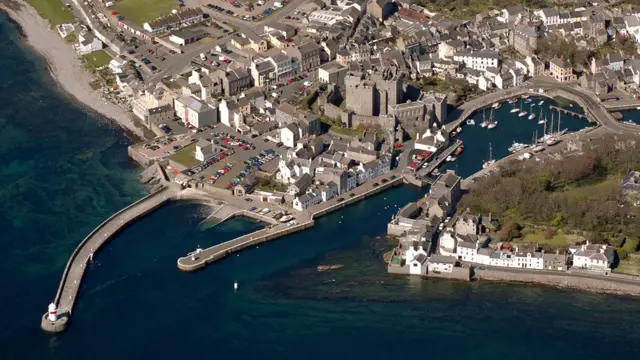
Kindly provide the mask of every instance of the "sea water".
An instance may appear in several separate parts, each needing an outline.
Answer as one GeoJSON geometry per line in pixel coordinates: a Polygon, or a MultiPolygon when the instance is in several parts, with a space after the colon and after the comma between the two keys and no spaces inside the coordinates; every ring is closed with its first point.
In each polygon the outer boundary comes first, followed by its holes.
{"type": "Polygon", "coordinates": [[[0,194],[0,246],[4,258],[0,265],[2,324],[0,328],[0,359],[174,359],[178,358],[257,359],[376,359],[402,357],[437,359],[593,359],[633,357],[640,353],[640,300],[527,285],[426,280],[386,274],[381,255],[391,247],[383,236],[387,222],[398,208],[422,195],[424,191],[413,187],[398,187],[318,220],[314,228],[235,254],[192,274],[178,271],[175,260],[198,247],[210,246],[262,227],[242,218],[204,230],[199,226],[207,214],[199,205],[178,203],[165,206],[126,229],[97,254],[84,279],[69,329],[63,334],[48,334],[39,329],[40,319],[55,294],[66,260],[80,240],[111,213],[143,196],[146,190],[136,183],[138,169],[127,160],[126,147],[132,142],[123,134],[81,108],[56,89],[43,61],[20,43],[15,27],[0,15],[0,40],[3,51],[0,60],[0,194]],[[344,264],[339,270],[317,272],[317,265],[344,264]]]}

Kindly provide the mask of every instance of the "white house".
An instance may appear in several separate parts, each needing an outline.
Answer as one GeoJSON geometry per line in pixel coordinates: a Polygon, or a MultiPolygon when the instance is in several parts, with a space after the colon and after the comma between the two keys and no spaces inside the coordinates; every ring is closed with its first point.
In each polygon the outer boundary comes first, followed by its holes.
{"type": "Polygon", "coordinates": [[[220,122],[232,128],[237,129],[244,124],[244,117],[237,103],[233,101],[228,101],[224,99],[219,103],[220,118],[220,122]]]}
{"type": "Polygon", "coordinates": [[[633,36],[638,33],[640,32],[640,22],[638,18],[634,15],[626,15],[628,16],[624,16],[625,27],[628,34],[633,34],[633,36]]]}
{"type": "Polygon", "coordinates": [[[483,51],[460,52],[456,52],[453,56],[453,60],[459,62],[464,63],[467,68],[484,71],[488,67],[498,67],[498,52],[489,50],[481,50],[483,51]]]}
{"type": "Polygon", "coordinates": [[[87,31],[83,33],[78,35],[78,43],[74,45],[74,47],[78,55],[86,55],[92,52],[102,50],[104,44],[100,40],[87,31]]]}
{"type": "Polygon", "coordinates": [[[295,148],[298,140],[300,139],[300,134],[301,132],[299,126],[295,123],[291,123],[282,128],[280,134],[281,142],[286,146],[290,148],[295,148]]]}
{"type": "Polygon", "coordinates": [[[439,251],[442,255],[451,256],[456,256],[457,243],[457,239],[454,233],[450,229],[446,229],[441,235],[439,241],[439,251]]]}
{"type": "Polygon", "coordinates": [[[211,158],[216,155],[220,152],[220,148],[211,142],[204,139],[200,139],[196,144],[196,150],[194,156],[199,161],[203,162],[211,158]]]}
{"type": "Polygon", "coordinates": [[[455,257],[451,256],[447,256],[439,255],[435,254],[430,257],[427,262],[427,266],[428,272],[441,273],[451,273],[457,261],[455,257]]]}
{"type": "Polygon", "coordinates": [[[115,57],[117,58],[112,59],[109,64],[109,69],[110,69],[112,73],[117,74],[123,73],[126,65],[126,60],[123,59],[119,57],[115,57]]]}
{"type": "Polygon", "coordinates": [[[536,252],[528,251],[520,252],[516,251],[515,258],[515,266],[519,268],[533,269],[540,270],[544,268],[543,253],[541,252],[536,252]]]}
{"type": "Polygon", "coordinates": [[[560,17],[558,11],[554,8],[546,8],[536,11],[534,14],[538,16],[543,22],[546,26],[552,25],[556,25],[560,24],[560,17]]]}
{"type": "Polygon", "coordinates": [[[318,204],[322,202],[322,196],[320,192],[316,188],[300,196],[296,197],[293,201],[293,208],[299,211],[302,211],[314,205],[318,204]]]}
{"type": "Polygon", "coordinates": [[[460,259],[464,261],[472,262],[476,262],[476,254],[480,245],[476,242],[464,241],[458,241],[456,248],[456,256],[460,259]]]}
{"type": "Polygon", "coordinates": [[[569,249],[572,254],[573,264],[573,268],[578,268],[591,270],[608,272],[614,260],[614,248],[608,245],[600,244],[591,244],[587,243],[586,245],[576,246],[571,246],[569,249]]]}
{"type": "Polygon", "coordinates": [[[423,264],[424,266],[427,260],[427,253],[421,245],[416,248],[413,246],[409,247],[405,254],[406,262],[409,267],[409,273],[412,275],[424,275],[423,264]]]}
{"type": "Polygon", "coordinates": [[[190,125],[196,128],[202,128],[217,123],[217,109],[208,105],[199,99],[192,95],[186,95],[174,100],[174,108],[177,116],[181,119],[188,125],[190,125]]]}

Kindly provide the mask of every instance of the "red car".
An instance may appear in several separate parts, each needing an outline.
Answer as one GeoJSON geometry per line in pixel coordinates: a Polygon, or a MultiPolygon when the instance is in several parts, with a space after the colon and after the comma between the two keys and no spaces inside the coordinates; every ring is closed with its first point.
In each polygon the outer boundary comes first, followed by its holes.
{"type": "Polygon", "coordinates": [[[149,51],[148,49],[148,53],[150,54],[153,54],[154,52],[154,51],[150,49],[149,51]]]}

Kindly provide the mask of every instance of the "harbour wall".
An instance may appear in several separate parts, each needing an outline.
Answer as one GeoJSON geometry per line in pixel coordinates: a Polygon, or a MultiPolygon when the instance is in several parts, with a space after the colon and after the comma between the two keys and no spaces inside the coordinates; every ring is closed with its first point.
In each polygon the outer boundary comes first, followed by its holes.
{"type": "Polygon", "coordinates": [[[358,194],[352,198],[346,199],[343,201],[316,212],[311,215],[311,219],[316,219],[320,217],[343,208],[350,205],[383,191],[391,187],[396,186],[403,184],[404,178],[403,176],[398,176],[396,179],[390,180],[387,182],[371,189],[361,194],[358,194]]]}
{"type": "Polygon", "coordinates": [[[434,278],[451,280],[470,281],[471,279],[471,268],[467,266],[463,267],[454,267],[451,272],[440,272],[428,271],[427,266],[422,266],[421,273],[420,275],[416,274],[410,274],[410,266],[406,265],[404,266],[392,265],[388,265],[387,270],[388,274],[407,275],[411,275],[429,278],[434,278]]]}
{"type": "Polygon", "coordinates": [[[526,270],[485,268],[474,268],[474,278],[480,281],[486,280],[511,282],[534,283],[554,286],[564,288],[576,289],[595,292],[612,294],[640,296],[640,278],[621,274],[598,275],[579,272],[558,272],[539,270],[526,270]]]}
{"type": "MultiPolygon", "coordinates": [[[[234,240],[230,241],[211,248],[209,249],[214,249],[218,247],[219,251],[214,251],[210,254],[198,255],[201,256],[205,256],[207,257],[193,264],[188,264],[180,260],[189,258],[189,256],[178,259],[178,268],[183,271],[195,271],[200,269],[211,263],[221,259],[233,253],[244,249],[253,246],[297,232],[314,226],[315,222],[312,220],[305,223],[292,226],[279,231],[262,235],[250,237],[248,240],[242,241],[232,245],[230,243],[236,241],[234,240]]],[[[244,236],[246,237],[252,234],[246,235],[244,236]]]]}

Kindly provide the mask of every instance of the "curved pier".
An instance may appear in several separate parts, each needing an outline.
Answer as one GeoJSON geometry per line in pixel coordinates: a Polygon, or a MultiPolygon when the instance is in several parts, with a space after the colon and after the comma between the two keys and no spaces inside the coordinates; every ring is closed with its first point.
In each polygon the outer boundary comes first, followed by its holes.
{"type": "Polygon", "coordinates": [[[92,231],[76,248],[69,259],[60,282],[54,302],[58,310],[57,319],[53,321],[49,320],[46,313],[41,320],[41,326],[43,330],[51,332],[60,332],[66,329],[87,265],[91,260],[96,252],[118,232],[131,223],[148,213],[158,208],[171,199],[175,194],[175,190],[165,187],[160,190],[145,197],[122,209],[106,220],[92,231]]]}

